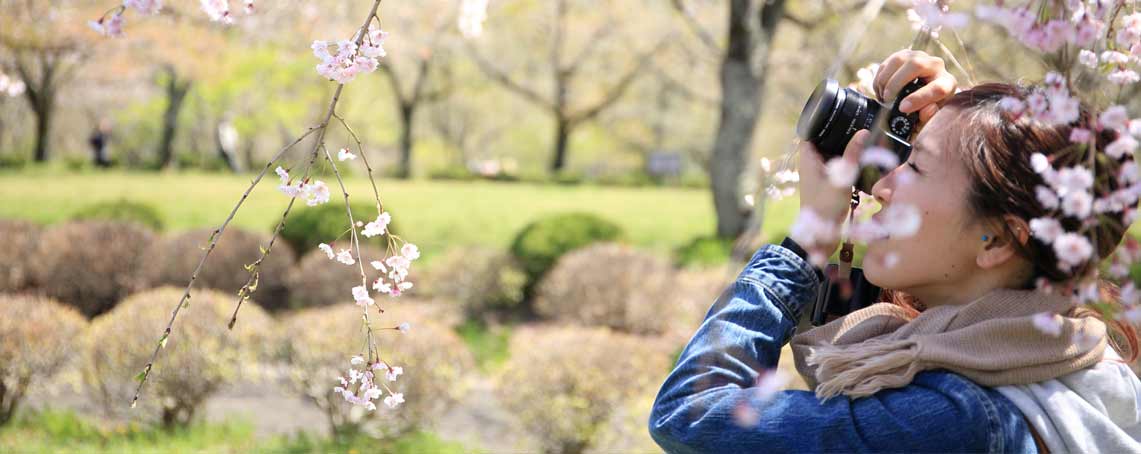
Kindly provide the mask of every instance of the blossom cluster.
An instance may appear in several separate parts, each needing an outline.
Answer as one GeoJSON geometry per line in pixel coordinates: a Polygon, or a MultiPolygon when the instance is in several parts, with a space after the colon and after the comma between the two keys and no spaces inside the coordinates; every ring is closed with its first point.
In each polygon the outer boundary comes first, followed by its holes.
{"type": "Polygon", "coordinates": [[[308,206],[314,206],[328,202],[330,197],[330,192],[328,187],[323,181],[315,180],[309,183],[309,180],[292,182],[290,176],[286,170],[279,166],[275,169],[275,173],[279,176],[281,183],[278,188],[281,192],[290,197],[300,197],[305,198],[308,206]]]}
{"type": "Polygon", "coordinates": [[[24,93],[26,87],[23,81],[17,78],[8,76],[7,74],[0,72],[0,95],[12,97],[18,96],[24,93]]]}
{"type": "MultiPolygon", "coordinates": [[[[123,0],[122,5],[112,9],[97,20],[89,21],[88,25],[97,32],[105,36],[116,37],[123,36],[124,14],[127,9],[133,9],[144,15],[154,15],[161,12],[163,5],[162,0],[123,0]]],[[[235,22],[230,11],[230,0],[200,0],[201,8],[211,20],[229,25],[235,22]]],[[[243,0],[245,13],[251,15],[254,11],[254,0],[243,0]]]]}
{"type": "Polygon", "coordinates": [[[359,46],[352,40],[340,40],[335,43],[337,49],[335,54],[329,52],[331,43],[324,41],[314,41],[311,46],[313,53],[322,62],[316,66],[317,73],[341,84],[351,82],[358,74],[374,72],[379,64],[378,58],[386,56],[386,52],[382,45],[388,33],[370,24],[368,31],[359,46]]]}
{"type": "Polygon", "coordinates": [[[353,356],[350,361],[351,366],[348,371],[348,378],[342,376],[338,378],[340,385],[333,388],[334,392],[342,395],[345,400],[356,405],[364,406],[368,411],[374,411],[377,407],[373,401],[381,397],[387,389],[389,395],[383,399],[384,404],[390,408],[395,408],[404,401],[403,393],[392,392],[383,381],[378,384],[375,373],[383,371],[385,380],[393,383],[404,370],[398,366],[390,366],[384,362],[378,360],[370,363],[362,370],[357,370],[356,366],[364,365],[365,359],[361,356],[353,356]]]}

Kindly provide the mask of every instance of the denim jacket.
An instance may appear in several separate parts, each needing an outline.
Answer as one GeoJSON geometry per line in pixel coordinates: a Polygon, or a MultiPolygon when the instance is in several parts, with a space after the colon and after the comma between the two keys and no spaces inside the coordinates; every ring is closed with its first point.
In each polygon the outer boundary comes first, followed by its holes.
{"type": "Polygon", "coordinates": [[[766,245],[758,250],[732,285],[715,302],[658,392],[649,421],[650,436],[667,452],[933,452],[1038,452],[1020,410],[996,390],[978,385],[960,375],[944,370],[921,371],[907,387],[883,390],[871,396],[855,399],[840,395],[823,403],[810,391],[792,390],[777,392],[756,408],[756,423],[744,427],[735,422],[735,410],[755,396],[754,384],[761,370],[777,368],[782,346],[790,340],[804,307],[814,300],[820,281],[809,264],[786,247],[766,245]]]}

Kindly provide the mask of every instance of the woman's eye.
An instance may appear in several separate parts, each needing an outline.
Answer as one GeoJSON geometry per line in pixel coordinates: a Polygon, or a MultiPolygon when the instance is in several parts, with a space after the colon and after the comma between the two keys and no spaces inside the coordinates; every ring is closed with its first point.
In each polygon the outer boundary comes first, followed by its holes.
{"type": "Polygon", "coordinates": [[[921,173],[916,165],[912,162],[906,162],[906,163],[911,169],[917,173],[921,174],[921,173]]]}

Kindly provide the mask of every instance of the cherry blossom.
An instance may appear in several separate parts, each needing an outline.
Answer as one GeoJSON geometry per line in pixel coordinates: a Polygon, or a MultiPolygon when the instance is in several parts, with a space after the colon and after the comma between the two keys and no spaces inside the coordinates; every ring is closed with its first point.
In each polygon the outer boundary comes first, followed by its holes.
{"type": "Polygon", "coordinates": [[[1132,155],[1138,146],[1138,142],[1130,134],[1122,134],[1113,142],[1108,145],[1105,150],[1107,154],[1115,159],[1120,159],[1127,154],[1132,155]]]}
{"type": "Polygon", "coordinates": [[[1052,210],[1059,207],[1059,199],[1056,193],[1052,190],[1044,186],[1037,186],[1035,189],[1037,201],[1047,210],[1052,210]]]}
{"type": "Polygon", "coordinates": [[[346,265],[352,265],[356,263],[350,251],[346,249],[341,249],[336,255],[336,259],[337,261],[346,265]]]}
{"type": "Polygon", "coordinates": [[[904,204],[893,204],[884,209],[877,217],[882,217],[880,221],[888,234],[898,237],[905,237],[913,235],[917,232],[921,224],[921,216],[918,208],[912,205],[904,204]]]}
{"type": "Polygon", "coordinates": [[[118,37],[123,35],[123,20],[122,11],[120,10],[109,16],[103,17],[96,21],[89,21],[88,24],[93,30],[105,36],[112,37],[118,37]]]}
{"type": "Polygon", "coordinates": [[[389,34],[370,24],[369,30],[360,46],[349,40],[340,40],[336,42],[337,50],[335,55],[329,52],[329,41],[314,41],[311,46],[313,53],[322,62],[316,66],[317,72],[324,77],[342,84],[350,82],[360,73],[369,73],[375,71],[379,64],[377,59],[386,56],[386,52],[383,47],[383,42],[389,34]]]}
{"type": "Polygon", "coordinates": [[[464,37],[469,39],[478,37],[482,34],[483,24],[487,17],[486,12],[488,5],[488,0],[463,0],[461,4],[461,9],[458,18],[458,27],[464,37]]]}
{"type": "Polygon", "coordinates": [[[1052,337],[1057,337],[1061,335],[1062,325],[1063,320],[1059,314],[1044,312],[1033,315],[1032,317],[1032,321],[1035,328],[1039,331],[1052,337]]]}
{"type": "Polygon", "coordinates": [[[1067,194],[1063,199],[1061,204],[1063,211],[1066,215],[1076,217],[1080,219],[1084,219],[1088,217],[1092,208],[1093,200],[1091,195],[1085,191],[1075,191],[1067,194]]]}
{"type": "Polygon", "coordinates": [[[1,72],[0,73],[0,95],[5,95],[11,97],[22,95],[26,89],[26,86],[23,81],[9,76],[1,72]]]}
{"type": "Polygon", "coordinates": [[[404,402],[404,398],[402,393],[394,393],[384,398],[384,403],[390,408],[396,408],[399,404],[404,402]]]}
{"type": "Polygon", "coordinates": [[[1064,233],[1056,237],[1053,243],[1055,253],[1059,260],[1059,267],[1065,270],[1069,270],[1074,266],[1081,265],[1089,259],[1093,252],[1093,248],[1088,239],[1080,235],[1072,233],[1064,233]]]}
{"type": "Polygon", "coordinates": [[[410,324],[407,322],[403,322],[396,327],[396,329],[402,333],[407,333],[410,329],[410,324]]]}
{"type": "Polygon", "coordinates": [[[1059,221],[1056,219],[1048,217],[1031,219],[1029,225],[1032,235],[1047,244],[1051,244],[1059,236],[1065,232],[1059,221]]]}
{"type": "Polygon", "coordinates": [[[939,4],[938,0],[913,0],[913,7],[907,10],[908,19],[912,24],[914,30],[918,30],[921,28],[926,28],[931,31],[932,37],[938,37],[938,31],[944,26],[951,28],[961,28],[967,24],[968,20],[968,15],[961,13],[954,13],[948,12],[948,8],[939,4]]]}
{"type": "Polygon", "coordinates": [[[369,296],[367,288],[363,286],[357,286],[352,288],[352,293],[355,301],[357,305],[364,307],[371,306],[375,304],[375,300],[369,296]]]}
{"type": "Polygon", "coordinates": [[[328,186],[323,182],[318,180],[310,184],[304,184],[300,187],[302,195],[306,197],[308,206],[314,206],[329,202],[330,192],[328,186]]]}
{"type": "Polygon", "coordinates": [[[391,215],[386,211],[379,214],[376,220],[369,222],[361,232],[366,237],[372,237],[385,234],[387,230],[387,226],[391,223],[391,215]]]}
{"type": "Polygon", "coordinates": [[[356,155],[351,152],[346,148],[341,148],[338,152],[337,157],[339,161],[353,160],[356,159],[356,155]]]}
{"type": "Polygon", "coordinates": [[[232,24],[234,20],[230,12],[229,0],[201,0],[201,8],[213,21],[220,22],[227,25],[232,24]]]}
{"type": "Polygon", "coordinates": [[[335,258],[334,252],[331,246],[325,243],[321,243],[317,246],[323,253],[324,251],[330,260],[335,258]]]}
{"type": "Polygon", "coordinates": [[[1119,130],[1124,129],[1129,124],[1129,117],[1125,107],[1120,105],[1116,105],[1106,108],[1099,116],[1100,127],[1105,128],[1119,130]]]}
{"type": "Polygon", "coordinates": [[[1058,171],[1058,180],[1055,188],[1059,195],[1064,196],[1072,192],[1086,191],[1092,187],[1093,181],[1093,176],[1089,169],[1081,166],[1073,166],[1064,168],[1058,171]]]}
{"type": "Polygon", "coordinates": [[[790,238],[803,247],[808,248],[819,243],[827,243],[833,241],[837,235],[837,227],[836,223],[822,218],[813,210],[809,208],[803,208],[800,211],[796,220],[790,228],[790,238]]]}
{"type": "Polygon", "coordinates": [[[157,14],[162,8],[162,0],[124,0],[123,5],[128,8],[134,8],[142,14],[149,15],[157,14]]]}
{"type": "Polygon", "coordinates": [[[1079,53],[1078,59],[1081,64],[1090,68],[1096,68],[1098,64],[1098,56],[1093,52],[1086,49],[1082,49],[1079,53]]]}
{"type": "Polygon", "coordinates": [[[837,157],[829,160],[826,164],[825,168],[829,183],[833,186],[842,188],[849,187],[853,185],[859,173],[859,169],[858,165],[842,157],[837,157]]]}
{"type": "Polygon", "coordinates": [[[860,166],[875,166],[884,169],[891,169],[899,166],[899,158],[895,153],[885,148],[877,146],[873,146],[864,150],[860,157],[860,166]]]}

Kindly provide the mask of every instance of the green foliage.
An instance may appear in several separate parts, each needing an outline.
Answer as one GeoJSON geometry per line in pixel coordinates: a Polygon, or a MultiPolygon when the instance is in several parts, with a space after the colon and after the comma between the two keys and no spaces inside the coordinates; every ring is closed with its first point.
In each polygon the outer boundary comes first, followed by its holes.
{"type": "Polygon", "coordinates": [[[443,180],[466,181],[477,179],[479,177],[463,166],[448,166],[432,170],[428,174],[428,178],[434,180],[443,180]]]}
{"type": "Polygon", "coordinates": [[[623,229],[615,223],[593,214],[577,212],[552,215],[535,221],[525,227],[517,234],[511,247],[511,251],[520,262],[528,278],[525,294],[530,295],[538,281],[554,264],[562,255],[572,250],[597,242],[622,240],[625,235],[623,229]]]}
{"type": "Polygon", "coordinates": [[[727,262],[731,254],[734,241],[732,238],[725,238],[714,235],[702,235],[695,238],[675,251],[675,261],[678,266],[691,267],[703,267],[723,264],[727,262]]]}
{"type": "MultiPolygon", "coordinates": [[[[295,204],[281,232],[281,236],[300,256],[315,249],[321,243],[330,244],[337,240],[347,245],[350,238],[349,224],[344,205],[332,202],[314,207],[308,207],[303,204],[295,204]]],[[[350,204],[354,220],[367,223],[375,220],[378,214],[375,204],[361,203],[350,204]]],[[[386,244],[386,235],[367,238],[358,234],[358,239],[362,245],[371,245],[383,248],[386,244]]],[[[388,227],[390,231],[398,232],[395,219],[388,227]]],[[[269,226],[271,233],[280,217],[269,226]]]]}
{"type": "Polygon", "coordinates": [[[434,263],[425,280],[416,287],[434,296],[458,303],[463,309],[467,319],[489,321],[513,314],[523,300],[523,292],[528,278],[513,255],[500,249],[474,246],[454,248],[434,263]]]}
{"type": "Polygon", "coordinates": [[[136,222],[157,231],[162,230],[164,223],[158,209],[146,203],[120,198],[122,199],[97,202],[75,212],[72,216],[72,220],[103,220],[136,222]]]}
{"type": "Polygon", "coordinates": [[[510,355],[509,348],[511,329],[510,325],[496,325],[492,326],[476,320],[469,319],[455,328],[456,332],[464,341],[472,352],[478,367],[485,373],[493,371],[506,362],[510,355]]]}

